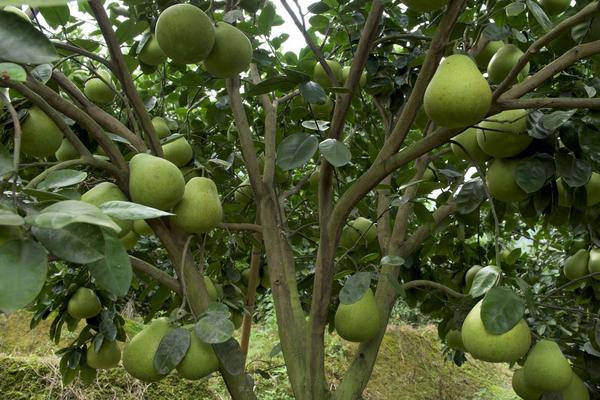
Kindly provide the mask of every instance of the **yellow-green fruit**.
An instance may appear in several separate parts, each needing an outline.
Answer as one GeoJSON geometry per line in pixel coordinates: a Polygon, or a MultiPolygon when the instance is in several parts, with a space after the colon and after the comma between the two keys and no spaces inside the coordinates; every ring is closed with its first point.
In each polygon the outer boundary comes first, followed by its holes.
{"type": "Polygon", "coordinates": [[[494,159],[490,164],[486,176],[486,182],[492,197],[503,202],[517,202],[526,199],[528,195],[517,183],[515,179],[515,174],[516,168],[520,160],[518,159],[494,159]]]}
{"type": "Polygon", "coordinates": [[[246,35],[241,31],[235,27],[224,22],[218,22],[215,29],[215,42],[212,50],[204,62],[206,70],[214,76],[220,78],[232,78],[247,70],[252,60],[253,53],[252,44],[246,35]]]}
{"type": "Polygon", "coordinates": [[[563,270],[565,275],[567,279],[572,280],[577,279],[583,276],[588,274],[588,263],[590,254],[586,249],[581,249],[573,255],[569,257],[565,260],[563,270]]]}
{"type": "Polygon", "coordinates": [[[441,8],[447,4],[450,0],[401,0],[401,3],[405,4],[409,9],[414,11],[421,12],[430,12],[441,8]]]}
{"type": "Polygon", "coordinates": [[[88,347],[86,361],[89,366],[95,369],[110,369],[116,367],[121,359],[121,351],[115,341],[111,341],[104,339],[98,352],[95,352],[93,344],[88,347]]]}
{"type": "Polygon", "coordinates": [[[60,147],[55,153],[55,158],[59,161],[63,161],[72,160],[80,158],[80,154],[78,152],[68,139],[64,138],[61,143],[60,147]]]}
{"type": "Polygon", "coordinates": [[[9,12],[14,14],[20,17],[28,22],[32,22],[29,16],[19,8],[14,6],[7,6],[3,8],[5,12],[9,12]]]}
{"type": "Polygon", "coordinates": [[[253,193],[248,179],[245,179],[235,191],[234,201],[242,206],[245,206],[250,203],[253,199],[253,193]]]}
{"type": "Polygon", "coordinates": [[[566,389],[572,380],[573,374],[571,367],[568,361],[564,356],[557,343],[547,340],[541,340],[536,344],[528,355],[523,368],[525,381],[530,386],[543,392],[557,392],[566,389]]]}
{"type": "Polygon", "coordinates": [[[139,60],[147,65],[152,66],[156,66],[161,64],[165,62],[167,58],[166,54],[162,50],[155,36],[156,35],[152,35],[145,44],[142,50],[138,55],[139,60]]]}
{"type": "Polygon", "coordinates": [[[156,382],[163,378],[165,375],[158,373],[154,367],[154,358],[159,345],[163,337],[174,329],[167,318],[160,318],[155,320],[141,331],[125,346],[122,359],[124,368],[128,373],[136,378],[145,382],[156,382]]]}
{"type": "Polygon", "coordinates": [[[198,380],[218,370],[219,362],[211,346],[201,341],[192,330],[190,345],[185,356],[176,368],[180,376],[189,380],[198,380]]]}
{"type": "Polygon", "coordinates": [[[21,228],[16,226],[12,226],[0,225],[0,245],[2,245],[8,241],[10,240],[17,239],[22,237],[22,233],[21,228]]]}
{"type": "Polygon", "coordinates": [[[479,128],[477,132],[477,141],[482,151],[491,156],[497,158],[508,158],[516,156],[528,147],[534,139],[526,133],[527,127],[527,110],[519,109],[521,110],[508,110],[490,117],[478,124],[479,128]]]}
{"type": "Polygon", "coordinates": [[[453,55],[446,58],[440,65],[425,92],[424,99],[424,109],[430,119],[440,126],[450,128],[466,127],[478,123],[488,112],[491,105],[492,93],[489,85],[471,58],[465,55],[453,55]]]}
{"type": "Polygon", "coordinates": [[[135,247],[139,239],[139,235],[135,232],[131,231],[124,236],[120,238],[120,240],[126,250],[128,251],[135,247]]]}
{"type": "Polygon", "coordinates": [[[316,103],[310,104],[310,109],[314,115],[314,117],[318,119],[329,120],[334,107],[333,102],[328,96],[323,104],[318,104],[316,103]]]}
{"type": "Polygon", "coordinates": [[[518,369],[513,373],[512,382],[512,386],[514,391],[518,396],[524,400],[539,400],[542,394],[542,392],[532,387],[526,382],[523,369],[518,369]]]}
{"type": "Polygon", "coordinates": [[[150,236],[154,234],[154,232],[148,223],[144,220],[135,220],[133,223],[133,229],[138,235],[143,236],[150,236]]]}
{"type": "Polygon", "coordinates": [[[134,155],[129,164],[130,168],[130,173],[129,190],[132,201],[151,207],[167,211],[173,208],[176,204],[180,202],[183,196],[185,188],[185,181],[181,172],[176,165],[165,159],[143,153],[134,155]]]}
{"type": "MultiPolygon", "coordinates": [[[[314,68],[313,75],[313,81],[317,83],[324,88],[332,87],[332,84],[325,70],[321,64],[318,61],[314,68]]],[[[331,60],[326,60],[326,62],[332,71],[339,85],[343,82],[343,71],[341,65],[337,61],[331,60]]]]}
{"type": "MultiPolygon", "coordinates": [[[[342,83],[345,84],[348,78],[350,72],[351,66],[347,66],[342,68],[342,83]]],[[[363,71],[360,78],[359,83],[359,87],[362,88],[366,85],[367,81],[367,72],[363,71]]]]}
{"type": "Polygon", "coordinates": [[[449,331],[446,335],[445,340],[447,345],[451,348],[456,350],[465,351],[464,345],[462,341],[462,335],[460,330],[456,330],[454,329],[449,331]]]}
{"type": "MultiPolygon", "coordinates": [[[[103,182],[98,184],[81,196],[80,200],[98,207],[105,203],[112,201],[128,201],[128,200],[124,193],[120,190],[118,186],[110,182],[103,182]]],[[[116,218],[112,218],[114,222],[118,224],[121,229],[122,230],[118,233],[119,237],[123,237],[131,231],[132,227],[132,220],[123,220],[116,218]]]]}
{"type": "Polygon", "coordinates": [[[590,395],[588,389],[584,382],[579,378],[579,376],[574,373],[571,382],[567,388],[563,390],[562,395],[562,400],[590,400],[590,395]]]}
{"type": "Polygon", "coordinates": [[[354,246],[363,246],[372,242],[377,239],[377,226],[369,220],[363,217],[359,217],[354,220],[349,222],[347,226],[344,227],[340,241],[341,245],[346,248],[350,248],[354,246]]]}
{"type": "Polygon", "coordinates": [[[465,291],[467,294],[470,290],[473,282],[476,275],[483,267],[479,265],[475,265],[468,269],[465,275],[465,291]]]}
{"type": "Polygon", "coordinates": [[[587,201],[587,206],[590,207],[600,203],[600,174],[593,172],[590,179],[586,185],[587,201]]]}
{"type": "Polygon", "coordinates": [[[223,212],[221,203],[216,185],[210,178],[198,177],[190,180],[185,186],[185,191],[182,199],[173,210],[176,215],[170,219],[179,227],[188,233],[206,233],[217,227],[222,222],[223,216],[223,212]]]}
{"type": "Polygon", "coordinates": [[[454,143],[451,143],[451,151],[459,158],[470,162],[474,161],[479,165],[483,165],[490,157],[489,155],[482,151],[477,142],[477,128],[470,128],[462,133],[454,137],[453,140],[460,144],[462,147],[454,143]]]}
{"type": "Polygon", "coordinates": [[[526,354],[531,344],[531,332],[524,318],[520,321],[509,331],[499,335],[491,333],[486,329],[481,318],[481,310],[482,300],[474,306],[467,316],[464,322],[461,330],[463,343],[466,349],[474,358],[490,362],[510,362],[517,361],[526,354]]]}
{"type": "Polygon", "coordinates": [[[88,99],[97,104],[108,104],[113,102],[116,95],[115,88],[112,82],[110,74],[104,71],[99,72],[99,74],[104,80],[96,77],[88,80],[84,86],[84,93],[88,99]]]}
{"type": "Polygon", "coordinates": [[[79,319],[87,319],[95,316],[100,312],[102,307],[99,299],[93,290],[88,288],[79,288],[71,297],[68,302],[67,311],[72,318],[79,319]]]}
{"type": "Polygon", "coordinates": [[[170,161],[177,166],[181,167],[187,164],[192,160],[193,156],[193,150],[186,138],[182,136],[162,146],[163,152],[166,159],[170,161]]]}
{"type": "MultiPolygon", "coordinates": [[[[523,51],[513,44],[505,44],[497,51],[489,62],[487,72],[492,83],[498,84],[504,80],[523,55],[523,51]]],[[[530,66],[528,62],[525,67],[520,72],[517,78],[520,81],[524,79],[529,73],[530,66]]]]}
{"type": "Polygon", "coordinates": [[[165,54],[175,62],[181,64],[189,64],[196,63],[205,59],[211,51],[215,43],[215,30],[212,22],[208,16],[199,8],[193,5],[187,4],[179,4],[169,7],[161,13],[157,21],[155,32],[156,38],[160,47],[165,54]]]}
{"type": "Polygon", "coordinates": [[[489,41],[479,52],[475,57],[476,62],[478,66],[482,69],[487,68],[489,62],[494,55],[504,44],[502,41],[489,41]]]}
{"type": "Polygon", "coordinates": [[[53,155],[57,151],[61,145],[63,137],[62,131],[58,127],[47,114],[37,107],[33,107],[28,111],[28,116],[22,125],[21,150],[22,152],[35,157],[45,157],[53,155]]]}
{"type": "MultiPolygon", "coordinates": [[[[595,248],[590,251],[589,255],[588,268],[589,273],[600,273],[600,249],[596,248],[595,248]]],[[[593,279],[600,280],[600,275],[598,275],[593,277],[595,278],[593,279]]]]}
{"type": "Polygon", "coordinates": [[[540,0],[540,4],[543,9],[547,15],[552,16],[560,14],[568,9],[572,0],[540,0]]]}
{"type": "Polygon", "coordinates": [[[152,118],[152,124],[159,139],[161,139],[165,138],[170,135],[171,132],[165,119],[161,117],[157,116],[157,117],[152,118]]]}
{"type": "Polygon", "coordinates": [[[218,297],[218,292],[216,288],[216,287],[212,281],[208,276],[204,276],[203,279],[204,279],[204,283],[206,288],[208,297],[210,301],[217,301],[218,297]]]}
{"type": "Polygon", "coordinates": [[[335,328],[338,334],[343,338],[352,342],[364,342],[373,339],[378,333],[380,325],[379,313],[372,289],[368,289],[362,297],[356,302],[352,304],[340,304],[335,315],[335,328]]]}

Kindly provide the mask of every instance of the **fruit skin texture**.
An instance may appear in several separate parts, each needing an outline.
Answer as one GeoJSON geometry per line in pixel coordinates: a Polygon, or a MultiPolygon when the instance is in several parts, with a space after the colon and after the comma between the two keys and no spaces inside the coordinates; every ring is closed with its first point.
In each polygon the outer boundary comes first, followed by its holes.
{"type": "MultiPolygon", "coordinates": [[[[342,70],[342,82],[345,84],[348,78],[350,71],[351,67],[349,66],[344,66],[342,70]]],[[[361,75],[361,77],[359,81],[359,87],[362,88],[366,85],[367,81],[367,72],[363,71],[361,75]]]]}
{"type": "MultiPolygon", "coordinates": [[[[110,201],[128,201],[128,200],[124,193],[120,190],[118,186],[110,182],[102,182],[86,192],[81,197],[81,201],[91,204],[97,207],[110,201]]],[[[132,221],[128,220],[123,220],[116,218],[112,218],[114,222],[118,224],[121,229],[122,230],[118,233],[119,237],[123,237],[131,231],[132,227],[132,221]]]]}
{"type": "Polygon", "coordinates": [[[100,312],[102,307],[100,301],[93,290],[88,288],[79,288],[71,297],[68,302],[67,311],[74,319],[87,319],[95,316],[100,312]]]}
{"type": "Polygon", "coordinates": [[[189,380],[198,380],[218,370],[219,362],[211,346],[201,341],[192,330],[190,346],[185,356],[176,368],[180,376],[189,380]]]}
{"type": "Polygon", "coordinates": [[[478,124],[479,128],[477,131],[477,141],[482,151],[491,156],[497,158],[508,158],[516,156],[528,147],[534,139],[526,134],[527,124],[527,110],[508,110],[492,116],[478,124]]]}
{"type": "Polygon", "coordinates": [[[29,109],[29,114],[25,121],[21,124],[22,132],[21,151],[29,155],[36,157],[46,157],[54,154],[60,147],[62,142],[63,136],[62,132],[49,116],[36,106],[29,109]]]}
{"type": "Polygon", "coordinates": [[[241,31],[235,27],[224,22],[218,22],[215,29],[215,42],[212,50],[204,62],[206,70],[214,76],[220,78],[231,78],[248,69],[252,60],[253,52],[252,44],[246,35],[241,31]]]}
{"type": "Polygon", "coordinates": [[[162,146],[164,157],[165,158],[170,161],[174,164],[179,167],[185,166],[187,164],[192,160],[193,156],[193,150],[191,146],[185,137],[181,137],[162,146]]]}
{"type": "Polygon", "coordinates": [[[104,81],[99,78],[92,78],[87,81],[84,86],[84,93],[88,99],[97,104],[107,104],[112,103],[116,95],[112,82],[110,74],[104,71],[100,71],[99,74],[104,80],[104,81]],[[108,84],[104,82],[108,82],[108,84]]]}
{"type": "Polygon", "coordinates": [[[542,394],[542,392],[534,388],[527,384],[525,380],[524,373],[524,369],[519,369],[514,372],[512,379],[512,386],[515,393],[524,400],[539,400],[542,394]]]}
{"type": "Polygon", "coordinates": [[[421,12],[430,12],[441,8],[447,4],[450,0],[429,0],[425,1],[421,0],[401,0],[401,3],[405,4],[408,8],[414,11],[421,12]]]}
{"type": "Polygon", "coordinates": [[[95,369],[110,369],[117,366],[121,358],[121,351],[115,341],[110,341],[105,339],[102,344],[98,352],[95,352],[93,344],[88,347],[86,361],[89,366],[95,369]]]}
{"type": "Polygon", "coordinates": [[[170,220],[187,233],[206,233],[217,227],[218,224],[222,222],[223,212],[216,185],[210,178],[198,177],[190,180],[185,186],[185,192],[181,201],[173,210],[175,214],[170,220]]]}
{"type": "Polygon", "coordinates": [[[158,116],[153,118],[152,119],[152,124],[154,128],[159,139],[161,139],[165,138],[171,134],[170,130],[164,118],[158,116]]]}
{"type": "Polygon", "coordinates": [[[324,104],[315,104],[317,103],[310,104],[310,109],[314,115],[318,119],[329,120],[334,107],[333,102],[328,96],[324,104]]]}
{"type": "Polygon", "coordinates": [[[466,153],[461,147],[454,143],[451,143],[451,149],[455,156],[463,160],[471,162],[473,160],[479,165],[483,165],[490,157],[487,153],[483,152],[477,141],[477,128],[470,128],[453,138],[453,140],[463,146],[466,150],[466,153]]]}
{"type": "Polygon", "coordinates": [[[451,329],[446,335],[445,340],[448,346],[449,347],[456,350],[465,351],[464,345],[462,341],[462,335],[460,331],[461,330],[451,329]]]}
{"type": "Polygon", "coordinates": [[[586,249],[581,249],[571,256],[566,259],[564,263],[564,267],[563,271],[567,279],[572,280],[576,279],[588,274],[588,263],[590,254],[586,249]]]}
{"type": "Polygon", "coordinates": [[[55,158],[59,161],[64,161],[76,159],[80,158],[80,155],[70,142],[65,137],[61,143],[60,147],[55,153],[55,158]]]}
{"type": "Polygon", "coordinates": [[[129,164],[130,168],[130,174],[129,189],[131,198],[134,202],[166,211],[171,209],[182,199],[185,188],[185,181],[181,172],[174,164],[167,160],[147,154],[143,153],[134,155],[129,164]]]}
{"type": "Polygon", "coordinates": [[[152,35],[145,44],[143,48],[138,55],[139,60],[144,63],[150,66],[156,66],[162,64],[166,61],[167,57],[161,48],[155,36],[156,35],[152,35]]]}
{"type": "Polygon", "coordinates": [[[472,286],[473,281],[476,275],[483,267],[479,265],[474,265],[466,272],[465,277],[465,293],[469,292],[472,286]]]}
{"type": "Polygon", "coordinates": [[[494,55],[504,44],[502,41],[489,41],[480,51],[475,57],[478,66],[482,69],[487,67],[491,59],[494,55]]]}
{"type": "Polygon", "coordinates": [[[450,128],[456,128],[469,126],[478,122],[486,115],[490,108],[492,95],[489,85],[471,58],[465,55],[453,55],[446,58],[440,65],[425,92],[424,99],[424,109],[430,119],[440,126],[450,128]]]}
{"type": "Polygon", "coordinates": [[[346,340],[353,342],[364,342],[372,339],[377,335],[380,325],[379,314],[372,289],[368,289],[360,300],[350,305],[342,304],[339,305],[335,315],[335,328],[338,334],[346,340]]]}
{"type": "MultiPolygon", "coordinates": [[[[505,79],[524,53],[516,45],[510,44],[505,44],[493,56],[488,65],[488,76],[493,84],[498,84],[505,79]]],[[[518,81],[521,81],[528,76],[530,66],[529,62],[520,72],[517,78],[518,81]]]]}
{"type": "Polygon", "coordinates": [[[483,300],[476,304],[466,317],[461,330],[463,343],[466,349],[474,358],[485,361],[492,362],[512,362],[518,360],[526,354],[531,344],[531,335],[530,330],[525,320],[520,321],[509,331],[499,335],[489,333],[486,329],[481,318],[481,307],[483,300]]]}
{"type": "MultiPolygon", "coordinates": [[[[600,272],[600,249],[596,248],[591,250],[589,254],[588,269],[589,273],[595,273],[600,272]]],[[[594,279],[599,280],[600,280],[600,276],[594,276],[594,279]]]]}
{"type": "Polygon", "coordinates": [[[161,13],[157,21],[155,32],[156,38],[160,47],[165,54],[175,62],[179,64],[189,64],[196,63],[205,59],[211,51],[215,43],[215,31],[212,23],[209,17],[198,7],[188,4],[177,4],[167,8],[161,13]]]}
{"type": "Polygon", "coordinates": [[[540,4],[543,9],[547,15],[552,16],[560,14],[565,11],[569,8],[571,1],[569,0],[540,0],[540,4]]]}
{"type": "Polygon", "coordinates": [[[590,398],[589,392],[587,387],[584,383],[579,377],[579,376],[573,373],[573,377],[568,387],[562,392],[563,400],[589,400],[590,398]]]}
{"type": "Polygon", "coordinates": [[[122,359],[124,369],[131,375],[140,380],[147,382],[157,382],[166,375],[159,374],[154,367],[154,356],[163,337],[174,329],[167,318],[158,318],[136,335],[124,348],[122,359]]]}
{"type": "MultiPolygon", "coordinates": [[[[314,68],[313,75],[313,81],[317,83],[324,88],[327,88],[333,86],[326,72],[321,64],[318,61],[314,68]]],[[[326,62],[329,66],[337,80],[340,85],[343,81],[343,71],[341,65],[337,61],[333,60],[326,60],[326,62]]]]}
{"type": "Polygon", "coordinates": [[[354,220],[349,222],[347,226],[344,227],[340,241],[341,245],[346,248],[350,248],[355,246],[362,246],[367,245],[377,239],[377,231],[376,224],[374,224],[368,219],[363,217],[359,217],[354,220]],[[361,239],[359,243],[359,239],[361,239]]]}
{"type": "Polygon", "coordinates": [[[567,388],[572,380],[573,374],[569,363],[562,353],[559,347],[555,342],[547,340],[540,340],[533,348],[528,355],[523,368],[525,381],[530,386],[543,392],[554,392],[561,391],[567,388]]]}
{"type": "Polygon", "coordinates": [[[515,202],[523,200],[527,198],[528,194],[519,187],[515,179],[515,172],[519,159],[494,159],[490,164],[486,176],[486,180],[491,196],[496,199],[505,202],[515,202]]]}

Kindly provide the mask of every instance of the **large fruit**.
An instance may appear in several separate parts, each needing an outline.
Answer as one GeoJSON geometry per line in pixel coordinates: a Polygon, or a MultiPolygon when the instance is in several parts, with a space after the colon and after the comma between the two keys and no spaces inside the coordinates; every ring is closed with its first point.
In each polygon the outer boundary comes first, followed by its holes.
{"type": "Polygon", "coordinates": [[[252,59],[253,53],[252,44],[246,35],[241,31],[235,27],[224,22],[218,22],[215,29],[215,42],[212,50],[204,62],[206,70],[214,76],[220,78],[231,78],[248,69],[252,59]]]}
{"type": "Polygon", "coordinates": [[[464,345],[462,341],[462,335],[460,330],[452,329],[446,335],[445,339],[447,346],[455,350],[465,351],[464,345]]]}
{"type": "Polygon", "coordinates": [[[335,315],[335,328],[338,334],[343,338],[352,342],[364,342],[373,339],[378,333],[380,326],[379,312],[377,306],[374,295],[371,289],[368,289],[362,297],[356,302],[352,304],[340,304],[335,315]]]}
{"type": "Polygon", "coordinates": [[[76,319],[87,319],[95,316],[100,312],[102,307],[99,299],[93,290],[88,288],[79,288],[68,301],[67,310],[70,316],[76,319]]]}
{"type": "Polygon", "coordinates": [[[212,22],[206,14],[199,8],[190,4],[177,4],[167,8],[161,13],[157,21],[155,32],[156,38],[160,47],[167,56],[177,63],[182,64],[189,64],[196,63],[205,59],[211,51],[215,42],[215,31],[212,22]]]}
{"type": "Polygon", "coordinates": [[[542,340],[536,344],[528,355],[523,368],[525,381],[530,386],[543,392],[557,392],[566,389],[572,380],[573,374],[569,363],[556,343],[548,340],[542,340]]]}
{"type": "Polygon", "coordinates": [[[253,199],[253,192],[250,183],[249,179],[245,179],[238,187],[235,192],[234,197],[234,201],[243,207],[247,206],[253,199]]]}
{"type": "Polygon", "coordinates": [[[586,249],[581,249],[573,255],[569,257],[565,260],[563,270],[566,278],[572,280],[577,279],[587,274],[588,274],[588,263],[590,254],[586,249]]]}
{"type": "Polygon", "coordinates": [[[145,44],[143,48],[138,55],[139,60],[147,65],[152,66],[156,66],[164,63],[167,57],[161,48],[155,36],[156,35],[152,35],[145,44]]]}
{"type": "Polygon", "coordinates": [[[326,101],[322,104],[313,103],[309,106],[315,118],[323,120],[329,120],[334,107],[333,101],[327,96],[326,101]]]}
{"type": "Polygon", "coordinates": [[[84,86],[84,93],[88,99],[97,104],[109,104],[113,102],[116,95],[115,89],[110,74],[105,71],[100,71],[99,74],[103,79],[97,77],[89,79],[84,86]]]}
{"type": "Polygon", "coordinates": [[[481,150],[477,141],[477,128],[470,128],[455,137],[452,139],[463,147],[461,147],[453,142],[451,145],[451,151],[459,158],[470,162],[475,161],[478,165],[482,165],[491,157],[481,150]]]}
{"type": "Polygon", "coordinates": [[[53,154],[60,148],[63,137],[62,131],[58,127],[47,114],[37,107],[33,107],[28,111],[28,116],[21,126],[22,130],[21,147],[22,152],[35,157],[46,157],[53,154]]]}
{"type": "Polygon", "coordinates": [[[526,382],[523,369],[517,369],[513,374],[512,381],[512,385],[513,389],[518,396],[524,400],[539,400],[542,394],[542,392],[532,387],[526,382]]]}
{"type": "Polygon", "coordinates": [[[173,210],[176,215],[171,219],[175,224],[186,232],[191,234],[196,233],[206,233],[217,227],[220,222],[222,222],[223,212],[221,203],[216,185],[210,178],[198,177],[190,180],[185,186],[185,191],[182,199],[173,210]]]}
{"type": "Polygon", "coordinates": [[[490,108],[492,95],[489,85],[478,69],[473,60],[465,55],[453,55],[448,57],[441,63],[426,90],[424,97],[424,107],[427,114],[437,125],[449,128],[467,127],[480,121],[488,112],[490,108]]]}
{"type": "Polygon", "coordinates": [[[98,352],[94,351],[94,347],[93,344],[88,347],[86,361],[89,366],[95,369],[109,369],[117,366],[121,358],[121,351],[115,341],[111,341],[104,339],[98,352]]]}
{"type": "Polygon", "coordinates": [[[165,159],[143,153],[134,155],[129,164],[130,168],[130,174],[129,189],[132,200],[137,203],[163,210],[170,210],[182,199],[185,188],[185,181],[181,172],[176,165],[165,159]]]}
{"type": "Polygon", "coordinates": [[[174,164],[179,167],[183,167],[191,161],[193,157],[193,150],[186,138],[182,136],[162,146],[164,157],[165,158],[174,164]]]}
{"type": "MultiPolygon", "coordinates": [[[[523,55],[524,53],[516,45],[510,44],[505,44],[497,51],[489,62],[487,72],[492,83],[498,84],[504,80],[523,55]]],[[[517,77],[517,80],[522,81],[529,73],[530,66],[528,62],[525,67],[522,69],[517,77]]]]}
{"type": "Polygon", "coordinates": [[[585,384],[579,377],[579,376],[573,373],[573,377],[568,387],[562,391],[562,400],[589,400],[590,398],[589,390],[585,384]]]}
{"type": "MultiPolygon", "coordinates": [[[[345,84],[348,78],[350,72],[351,66],[347,66],[342,68],[342,81],[341,83],[345,84]]],[[[367,81],[367,72],[363,71],[361,75],[361,77],[359,81],[359,88],[363,88],[366,85],[367,81]]]]}
{"type": "Polygon", "coordinates": [[[516,168],[520,160],[518,159],[494,159],[490,164],[486,176],[486,182],[492,197],[503,202],[516,202],[526,199],[529,195],[516,183],[515,176],[516,168]]]}
{"type": "Polygon", "coordinates": [[[80,158],[80,154],[78,152],[68,139],[64,138],[61,143],[60,147],[55,153],[55,158],[59,161],[64,161],[76,159],[80,158]]]}
{"type": "Polygon", "coordinates": [[[198,380],[218,370],[219,362],[211,346],[201,341],[192,330],[191,335],[191,340],[190,345],[186,354],[182,360],[176,368],[180,376],[189,380],[198,380]]]}
{"type": "Polygon", "coordinates": [[[470,290],[472,286],[472,284],[476,275],[483,267],[479,265],[475,265],[468,269],[465,275],[465,293],[469,293],[470,290]]]}
{"type": "Polygon", "coordinates": [[[401,0],[401,3],[405,4],[409,9],[414,11],[421,12],[430,12],[438,9],[446,5],[450,1],[448,0],[401,0]]]}
{"type": "MultiPolygon", "coordinates": [[[[324,88],[332,87],[332,84],[325,70],[321,64],[318,61],[314,68],[313,75],[313,81],[317,83],[324,88]]],[[[339,85],[343,82],[343,71],[341,65],[337,61],[333,60],[326,60],[326,62],[332,71],[339,85]]]]}
{"type": "MultiPolygon", "coordinates": [[[[590,251],[589,255],[588,268],[589,273],[600,273],[600,249],[596,248],[595,248],[590,251]]],[[[600,280],[600,275],[596,276],[595,275],[593,279],[600,280]]]]}
{"type": "Polygon", "coordinates": [[[534,139],[526,133],[527,127],[527,110],[509,110],[490,117],[478,124],[477,141],[481,150],[492,157],[499,158],[508,158],[516,156],[528,147],[534,139]]]}
{"type": "Polygon", "coordinates": [[[341,245],[346,248],[350,248],[356,246],[365,246],[377,239],[377,230],[376,225],[366,218],[362,217],[358,217],[348,223],[348,225],[344,227],[340,241],[341,245]]]}
{"type": "Polygon", "coordinates": [[[481,315],[481,310],[482,300],[474,306],[465,319],[461,330],[463,343],[466,349],[474,358],[490,362],[513,362],[518,360],[526,354],[531,344],[531,332],[524,318],[516,324],[512,329],[502,334],[496,334],[490,333],[485,327],[481,315]]]}
{"type": "Polygon", "coordinates": [[[170,130],[166,121],[164,118],[158,116],[153,118],[152,119],[152,124],[159,139],[162,139],[170,135],[170,130]]]}
{"type": "Polygon", "coordinates": [[[569,0],[540,0],[540,4],[543,9],[547,15],[552,16],[560,14],[569,8],[571,1],[569,0]]]}
{"type": "MultiPolygon", "coordinates": [[[[98,207],[101,205],[110,201],[128,201],[128,200],[124,193],[120,190],[118,186],[110,182],[103,182],[98,184],[81,196],[81,201],[94,205],[98,207]]],[[[132,228],[132,220],[122,220],[117,218],[113,218],[114,222],[118,224],[121,229],[119,233],[119,237],[122,237],[128,234],[132,228]]]]}
{"type": "Polygon", "coordinates": [[[132,376],[145,382],[156,382],[163,378],[165,375],[158,373],[154,367],[154,358],[159,345],[163,337],[174,329],[167,318],[158,318],[140,332],[125,346],[122,359],[124,369],[132,376]]]}
{"type": "Polygon", "coordinates": [[[494,55],[504,44],[502,41],[488,41],[487,43],[479,52],[475,57],[476,62],[478,66],[482,69],[487,68],[489,62],[494,55]]]}

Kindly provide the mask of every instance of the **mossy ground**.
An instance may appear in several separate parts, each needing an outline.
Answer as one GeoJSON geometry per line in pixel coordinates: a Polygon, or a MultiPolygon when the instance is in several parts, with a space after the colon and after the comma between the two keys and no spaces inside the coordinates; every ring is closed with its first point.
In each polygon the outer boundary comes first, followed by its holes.
{"type": "MultiPolygon", "coordinates": [[[[96,383],[86,388],[78,383],[63,387],[58,371],[57,360],[53,353],[57,348],[47,338],[48,324],[43,323],[30,332],[28,314],[18,313],[8,317],[0,315],[0,392],[3,398],[12,399],[166,399],[228,399],[222,383],[218,376],[195,382],[181,380],[175,375],[171,375],[161,382],[147,385],[129,377],[121,368],[100,372],[96,383]]],[[[391,326],[382,345],[381,352],[370,383],[364,394],[365,400],[428,400],[432,399],[447,400],[511,400],[516,399],[510,388],[510,374],[507,366],[475,362],[469,362],[459,368],[444,360],[434,327],[391,326]]],[[[264,323],[256,326],[251,337],[251,349],[248,359],[248,369],[254,375],[260,400],[280,400],[293,398],[285,375],[281,353],[270,356],[276,341],[274,321],[270,318],[264,323]]],[[[345,342],[335,335],[329,335],[327,339],[328,368],[332,383],[339,381],[353,353],[354,345],[345,342]]]]}

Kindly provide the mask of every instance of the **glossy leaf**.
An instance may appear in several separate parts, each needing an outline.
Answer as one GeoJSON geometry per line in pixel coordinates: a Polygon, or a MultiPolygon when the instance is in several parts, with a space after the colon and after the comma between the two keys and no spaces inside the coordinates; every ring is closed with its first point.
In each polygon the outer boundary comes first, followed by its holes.
{"type": "Polygon", "coordinates": [[[171,213],[135,203],[124,201],[111,201],[103,204],[100,207],[103,213],[111,217],[123,220],[129,220],[150,219],[174,215],[171,213]]]}
{"type": "Polygon", "coordinates": [[[491,265],[483,268],[477,272],[474,278],[469,294],[474,298],[480,297],[486,293],[496,285],[500,279],[501,271],[499,268],[493,265],[491,265]]]}
{"type": "Polygon", "coordinates": [[[130,259],[121,241],[110,231],[103,230],[104,246],[104,258],[87,265],[90,272],[95,281],[96,285],[116,296],[125,296],[129,290],[132,281],[133,273],[130,259]]]}
{"type": "Polygon", "coordinates": [[[302,166],[308,162],[318,148],[318,139],[316,136],[305,133],[297,133],[287,137],[279,144],[277,154],[277,164],[283,171],[291,170],[302,166]]]}
{"type": "Polygon", "coordinates": [[[49,229],[36,227],[32,227],[32,232],[37,239],[53,254],[63,260],[78,264],[88,264],[99,260],[104,257],[103,235],[101,229],[95,225],[83,224],[72,224],[60,229],[49,229]]]}
{"type": "Polygon", "coordinates": [[[235,329],[233,322],[229,318],[229,317],[223,314],[214,313],[210,313],[201,318],[195,325],[195,333],[203,342],[211,344],[221,343],[225,342],[231,338],[235,329]]]}
{"type": "Polygon", "coordinates": [[[177,328],[170,332],[162,338],[154,357],[154,367],[157,372],[161,374],[167,374],[177,366],[185,356],[190,345],[191,339],[191,334],[189,330],[182,328],[177,328]]]}
{"type": "Polygon", "coordinates": [[[338,140],[329,138],[323,141],[319,144],[319,149],[321,153],[330,164],[337,168],[348,164],[351,160],[352,155],[348,147],[342,142],[338,140]]]}
{"type": "Polygon", "coordinates": [[[523,300],[518,296],[514,292],[510,287],[495,287],[488,291],[483,300],[481,311],[481,317],[486,330],[493,334],[499,335],[509,331],[522,319],[525,311],[525,305],[523,300]]]}
{"type": "Polygon", "coordinates": [[[371,279],[372,277],[370,272],[359,272],[348,278],[348,279],[340,291],[339,295],[340,303],[345,304],[351,304],[355,303],[361,299],[370,287],[371,279]]]}
{"type": "Polygon", "coordinates": [[[0,10],[0,43],[0,53],[2,60],[22,64],[41,64],[53,62],[59,58],[58,54],[48,38],[44,35],[31,24],[13,13],[7,12],[0,10]]]}
{"type": "Polygon", "coordinates": [[[116,232],[120,232],[120,227],[109,217],[103,214],[99,208],[81,201],[69,200],[65,200],[54,204],[44,209],[38,214],[26,217],[26,221],[30,224],[42,228],[46,228],[59,229],[74,223],[85,223],[99,226],[114,230],[116,232]]]}

